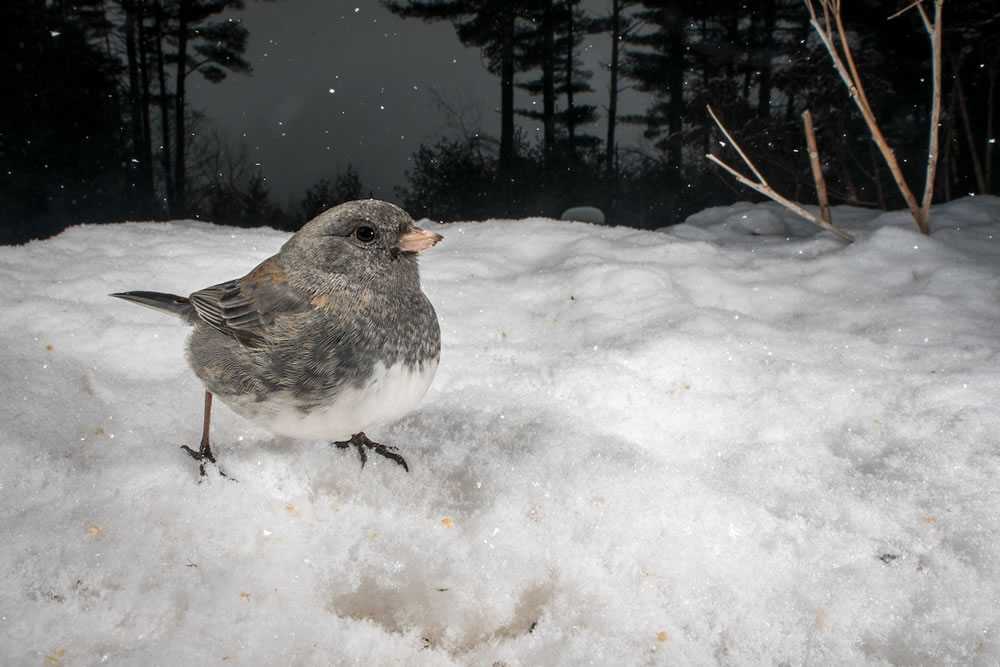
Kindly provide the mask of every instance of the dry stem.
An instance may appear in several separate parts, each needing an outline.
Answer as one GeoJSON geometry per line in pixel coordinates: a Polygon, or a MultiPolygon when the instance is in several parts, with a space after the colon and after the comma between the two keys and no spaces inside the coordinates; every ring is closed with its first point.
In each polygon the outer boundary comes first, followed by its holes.
{"type": "Polygon", "coordinates": [[[708,111],[712,118],[729,142],[756,177],[756,182],[748,178],[724,162],[712,153],[707,154],[706,157],[723,168],[736,178],[739,182],[771,199],[804,218],[844,240],[850,242],[854,240],[852,236],[836,227],[828,221],[815,216],[796,203],[778,194],[769,184],[715,114],[709,105],[708,111]]]}
{"type": "Polygon", "coordinates": [[[804,122],[810,163],[816,186],[817,198],[820,210],[820,216],[823,220],[832,225],[832,219],[825,181],[822,171],[814,129],[810,111],[806,109],[802,114],[804,122]]]}
{"type": "Polygon", "coordinates": [[[922,211],[924,224],[928,229],[920,228],[926,234],[929,228],[930,208],[932,202],[939,150],[939,130],[942,98],[941,91],[941,31],[942,8],[944,0],[934,0],[935,14],[933,24],[929,19],[921,3],[917,5],[922,19],[931,39],[932,49],[932,92],[933,96],[927,167],[922,205],[922,211]]]}
{"type": "Polygon", "coordinates": [[[831,57],[836,70],[847,87],[851,97],[859,108],[872,136],[882,155],[921,232],[925,234],[929,233],[929,218],[938,158],[938,138],[941,101],[940,84],[941,42],[941,12],[944,0],[932,0],[935,4],[935,21],[931,22],[924,11],[921,0],[917,0],[889,18],[893,18],[914,7],[918,8],[932,42],[933,84],[933,100],[927,170],[923,200],[919,204],[904,178],[894,152],[889,146],[877,123],[858,74],[840,14],[840,0],[819,0],[824,14],[822,26],[811,0],[804,0],[811,17],[811,23],[831,57]],[[843,59],[835,44],[833,29],[834,23],[843,53],[843,59]]]}

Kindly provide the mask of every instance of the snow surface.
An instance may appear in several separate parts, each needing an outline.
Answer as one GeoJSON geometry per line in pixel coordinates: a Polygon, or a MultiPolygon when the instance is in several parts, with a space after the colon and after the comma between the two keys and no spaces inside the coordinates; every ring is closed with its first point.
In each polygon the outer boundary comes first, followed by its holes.
{"type": "Polygon", "coordinates": [[[907,213],[835,209],[835,222],[858,238],[849,246],[769,204],[714,208],[659,233],[546,220],[470,222],[440,227],[447,240],[422,256],[424,286],[441,315],[442,367],[419,411],[371,437],[401,447],[412,472],[379,457],[361,470],[353,452],[273,436],[216,404],[213,439],[221,465],[238,483],[213,474],[199,485],[197,465],[179,449],[200,438],[202,388],[182,359],[186,329],[179,321],[106,296],[126,288],[187,292],[240,275],[279,248],[287,234],[186,222],[79,226],[49,240],[0,249],[0,349],[4,349],[0,473],[0,663],[12,665],[340,665],[843,665],[1000,663],[1000,339],[1000,198],[976,197],[934,207],[931,236],[920,236],[907,213]]]}

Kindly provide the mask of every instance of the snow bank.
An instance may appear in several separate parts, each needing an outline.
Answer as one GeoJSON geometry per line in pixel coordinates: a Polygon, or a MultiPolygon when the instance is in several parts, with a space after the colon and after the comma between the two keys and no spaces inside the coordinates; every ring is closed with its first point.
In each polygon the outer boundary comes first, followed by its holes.
{"type": "Polygon", "coordinates": [[[577,206],[564,210],[560,217],[561,220],[593,223],[598,224],[604,224],[606,221],[605,216],[602,210],[598,208],[590,206],[577,206]]]}
{"type": "Polygon", "coordinates": [[[110,291],[151,289],[184,293],[240,275],[281,246],[286,234],[188,222],[74,227],[55,239],[0,250],[3,367],[0,475],[0,640],[7,664],[432,664],[996,664],[1000,659],[1000,492],[1000,340],[1000,199],[975,197],[934,208],[932,236],[920,236],[905,214],[836,209],[835,221],[858,239],[848,246],[769,204],[710,209],[660,233],[538,219],[442,225],[445,241],[423,256],[424,287],[439,311],[443,335],[442,368],[420,411],[371,436],[400,447],[412,472],[376,457],[361,471],[356,456],[324,444],[277,438],[217,406],[213,437],[222,466],[238,483],[214,475],[199,484],[196,464],[178,448],[198,443],[203,390],[183,362],[184,327],[177,320],[106,297],[110,291]]]}

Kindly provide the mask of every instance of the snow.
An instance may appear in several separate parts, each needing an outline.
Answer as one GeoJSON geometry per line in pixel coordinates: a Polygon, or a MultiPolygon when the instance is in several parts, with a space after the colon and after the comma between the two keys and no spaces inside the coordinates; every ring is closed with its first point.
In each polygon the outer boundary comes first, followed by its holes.
{"type": "Polygon", "coordinates": [[[178,448],[200,438],[202,389],[182,358],[186,328],[175,319],[107,297],[108,292],[143,288],[183,293],[238,276],[278,249],[287,234],[186,222],[78,226],[53,239],[0,249],[0,346],[3,350],[0,479],[0,638],[5,664],[462,665],[997,664],[1000,660],[1000,411],[1000,198],[974,197],[934,207],[931,236],[921,236],[907,214],[836,208],[833,220],[858,240],[849,246],[769,204],[714,208],[659,233],[540,219],[443,224],[444,242],[422,256],[423,285],[440,314],[444,351],[437,378],[418,412],[370,436],[401,448],[412,472],[375,456],[362,471],[355,453],[271,435],[216,404],[213,439],[221,467],[237,482],[212,474],[199,484],[197,465],[178,448]]]}
{"type": "Polygon", "coordinates": [[[606,222],[605,215],[601,209],[591,206],[576,206],[565,210],[560,216],[561,220],[593,223],[598,224],[603,224],[606,222]]]}

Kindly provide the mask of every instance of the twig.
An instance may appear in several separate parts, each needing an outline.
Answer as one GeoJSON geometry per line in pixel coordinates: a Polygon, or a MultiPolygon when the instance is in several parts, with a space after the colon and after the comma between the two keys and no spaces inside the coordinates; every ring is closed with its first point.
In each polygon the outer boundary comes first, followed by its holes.
{"type": "Polygon", "coordinates": [[[850,242],[854,240],[852,236],[828,222],[812,214],[796,203],[782,196],[772,188],[718,118],[710,106],[707,111],[730,143],[757,178],[756,182],[751,180],[724,162],[712,153],[705,155],[708,159],[722,167],[741,183],[780,204],[791,211],[844,240],[850,242]]]}
{"type": "Polygon", "coordinates": [[[808,109],[802,113],[803,118],[811,168],[816,186],[817,198],[820,210],[820,216],[823,220],[832,225],[832,219],[825,181],[822,170],[811,114],[808,109]]]}
{"type": "Polygon", "coordinates": [[[914,0],[913,2],[889,16],[887,20],[892,20],[900,16],[915,7],[920,6],[923,0],[914,0]]]}
{"type": "Polygon", "coordinates": [[[929,233],[929,217],[938,157],[938,129],[940,114],[940,23],[943,0],[935,0],[935,20],[932,24],[924,11],[920,0],[916,1],[891,17],[895,17],[913,7],[918,8],[931,38],[934,75],[933,104],[928,153],[928,167],[923,200],[920,204],[906,182],[893,150],[889,146],[879,127],[862,85],[852,54],[841,17],[839,0],[819,0],[824,12],[824,21],[822,26],[811,0],[804,0],[811,17],[810,22],[830,56],[836,69],[861,113],[864,120],[916,222],[920,231],[925,234],[929,233]],[[843,59],[834,42],[832,22],[836,24],[837,36],[844,54],[843,59]]]}
{"type": "Polygon", "coordinates": [[[929,225],[930,209],[933,198],[936,173],[938,161],[941,106],[942,101],[941,84],[942,39],[941,34],[942,9],[944,0],[934,0],[935,8],[934,24],[930,23],[922,5],[918,5],[922,19],[929,33],[932,47],[932,93],[933,97],[928,154],[928,160],[922,204],[923,221],[925,226],[929,225]]]}
{"type": "Polygon", "coordinates": [[[757,178],[760,183],[766,184],[766,180],[761,173],[757,170],[755,166],[742,150],[738,143],[731,135],[715,114],[710,105],[707,105],[708,112],[716,124],[723,133],[726,138],[735,149],[746,164],[751,170],[757,178]]]}

